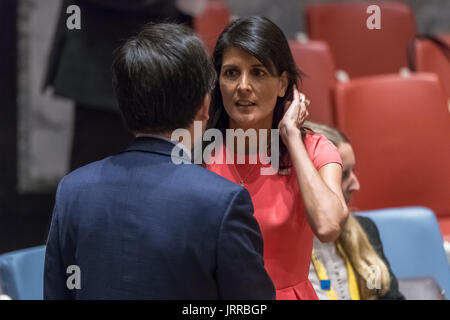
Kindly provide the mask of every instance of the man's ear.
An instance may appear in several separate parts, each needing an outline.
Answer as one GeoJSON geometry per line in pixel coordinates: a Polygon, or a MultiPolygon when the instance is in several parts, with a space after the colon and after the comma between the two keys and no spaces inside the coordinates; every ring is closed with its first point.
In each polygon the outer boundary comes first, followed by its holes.
{"type": "Polygon", "coordinates": [[[209,93],[207,94],[206,94],[203,100],[202,106],[200,108],[197,112],[196,117],[195,115],[195,120],[201,121],[205,121],[209,120],[209,110],[211,101],[211,97],[209,93]]]}
{"type": "Polygon", "coordinates": [[[288,85],[288,80],[287,73],[285,70],[280,77],[280,85],[278,93],[278,97],[283,97],[285,96],[288,85]]]}

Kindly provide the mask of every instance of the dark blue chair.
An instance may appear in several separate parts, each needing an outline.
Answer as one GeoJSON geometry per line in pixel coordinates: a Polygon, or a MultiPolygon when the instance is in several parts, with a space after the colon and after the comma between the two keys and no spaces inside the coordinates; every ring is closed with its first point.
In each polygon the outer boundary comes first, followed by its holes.
{"type": "Polygon", "coordinates": [[[10,297],[14,300],[43,300],[43,281],[45,250],[45,246],[38,246],[40,247],[35,247],[16,251],[0,255],[0,283],[2,288],[2,292],[10,297]]]}
{"type": "Polygon", "coordinates": [[[422,207],[404,207],[402,208],[393,208],[360,212],[356,212],[355,214],[371,218],[375,223],[379,230],[385,254],[397,278],[407,278],[431,276],[435,279],[448,299],[450,296],[450,268],[443,245],[442,238],[435,214],[430,209],[422,207]]]}

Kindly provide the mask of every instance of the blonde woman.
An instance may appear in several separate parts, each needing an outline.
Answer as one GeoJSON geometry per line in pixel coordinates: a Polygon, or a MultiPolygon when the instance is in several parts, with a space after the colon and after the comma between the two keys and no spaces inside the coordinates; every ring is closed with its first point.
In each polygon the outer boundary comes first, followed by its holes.
{"type": "MultiPolygon", "coordinates": [[[[312,259],[310,267],[309,278],[320,300],[335,299],[353,300],[392,299],[405,299],[398,289],[398,283],[384,254],[378,230],[375,224],[371,219],[350,214],[348,219],[336,241],[328,243],[322,243],[316,238],[314,239],[312,259]]],[[[347,137],[338,130],[324,125],[306,121],[304,126],[324,136],[337,147],[343,163],[342,188],[345,201],[349,205],[353,192],[359,190],[359,182],[354,172],[355,158],[351,145],[347,137]]]]}

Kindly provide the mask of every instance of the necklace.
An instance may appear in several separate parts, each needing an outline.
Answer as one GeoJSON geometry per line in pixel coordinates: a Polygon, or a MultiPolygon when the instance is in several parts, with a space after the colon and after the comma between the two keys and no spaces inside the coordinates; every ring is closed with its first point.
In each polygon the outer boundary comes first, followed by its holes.
{"type": "Polygon", "coordinates": [[[251,177],[250,176],[258,165],[257,164],[253,165],[244,178],[242,178],[237,169],[234,163],[233,164],[232,166],[235,172],[239,179],[241,187],[245,187],[245,185],[247,178],[251,177]]]}
{"type": "MultiPolygon", "coordinates": [[[[238,183],[244,188],[247,180],[251,175],[255,169],[255,167],[258,167],[257,163],[253,165],[244,178],[242,178],[238,171],[236,166],[234,162],[233,162],[232,166],[234,171],[238,178],[240,182],[238,183]]],[[[271,141],[269,137],[269,139],[267,149],[270,153],[271,144],[271,141]]],[[[256,156],[260,156],[259,154],[256,156]]]]}

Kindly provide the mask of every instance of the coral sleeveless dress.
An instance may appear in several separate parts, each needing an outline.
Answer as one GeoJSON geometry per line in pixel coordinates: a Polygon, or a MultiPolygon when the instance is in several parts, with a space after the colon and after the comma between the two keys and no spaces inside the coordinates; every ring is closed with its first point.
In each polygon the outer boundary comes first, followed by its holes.
{"type": "MultiPolygon", "coordinates": [[[[254,205],[254,215],[260,226],[264,243],[264,259],[265,267],[276,288],[276,300],[314,300],[318,299],[313,287],[308,278],[313,242],[313,233],[307,221],[306,214],[293,166],[286,175],[277,174],[273,175],[260,175],[260,168],[271,166],[260,164],[248,164],[248,156],[245,164],[222,164],[214,163],[206,166],[207,169],[220,175],[238,184],[244,180],[244,185],[250,194],[254,205]]],[[[307,134],[305,138],[305,146],[312,162],[317,170],[328,163],[338,163],[343,165],[336,147],[323,136],[316,134],[307,134]]],[[[223,146],[221,150],[223,158],[225,159],[226,146],[223,146]]]]}

